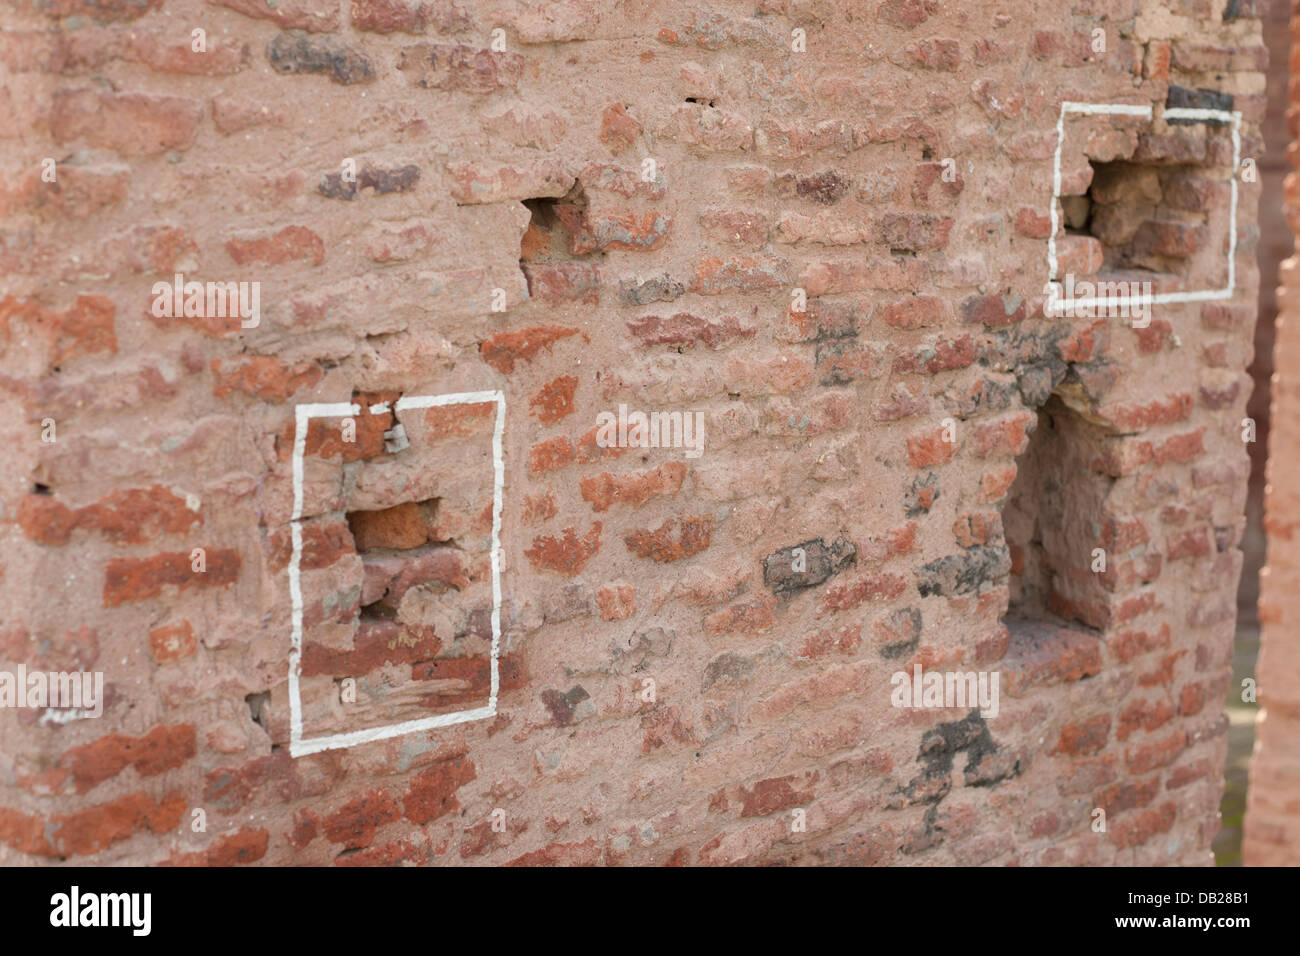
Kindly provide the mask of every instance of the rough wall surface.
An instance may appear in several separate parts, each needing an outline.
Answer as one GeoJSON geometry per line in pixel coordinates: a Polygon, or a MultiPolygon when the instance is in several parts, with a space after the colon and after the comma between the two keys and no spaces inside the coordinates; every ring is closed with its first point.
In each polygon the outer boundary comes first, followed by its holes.
{"type": "Polygon", "coordinates": [[[1274,326],[1278,309],[1276,291],[1280,283],[1280,264],[1292,255],[1295,238],[1287,221],[1282,197],[1284,179],[1290,167],[1287,150],[1292,138],[1288,126],[1290,59],[1290,5],[1282,0],[1275,0],[1259,13],[1269,60],[1267,71],[1267,109],[1260,131],[1265,144],[1259,163],[1260,195],[1258,214],[1260,236],[1257,260],[1260,270],[1257,320],[1254,341],[1254,356],[1249,369],[1254,384],[1247,406],[1247,414],[1258,423],[1257,441],[1247,447],[1251,457],[1251,474],[1247,508],[1248,524],[1242,547],[1244,555],[1243,578],[1238,594],[1240,624],[1257,624],[1260,572],[1265,563],[1267,542],[1263,527],[1264,495],[1266,479],[1274,345],[1274,326]]]}
{"type": "MultiPolygon", "coordinates": [[[[1292,585],[1300,565],[1293,517],[1300,506],[1300,485],[1293,465],[1300,457],[1294,420],[1300,409],[1300,396],[1288,371],[1297,367],[1300,355],[1297,259],[1293,257],[1281,265],[1273,365],[1280,373],[1272,381],[1271,416],[1277,427],[1270,432],[1265,524],[1268,536],[1267,566],[1261,575],[1260,596],[1261,642],[1258,669],[1259,715],[1244,828],[1243,861],[1249,865],[1300,865],[1300,703],[1295,683],[1300,677],[1300,646],[1295,635],[1299,605],[1292,585]]],[[[1293,172],[1286,177],[1284,189],[1286,221],[1293,232],[1300,232],[1300,183],[1293,172]]],[[[1288,129],[1295,138],[1300,89],[1293,81],[1288,88],[1288,129]]],[[[1293,5],[1291,25],[1292,45],[1300,36],[1300,20],[1293,5]]],[[[1298,158],[1293,143],[1286,156],[1293,169],[1298,158]]]]}
{"type": "Polygon", "coordinates": [[[38,706],[0,712],[0,860],[192,863],[1207,863],[1218,812],[1247,462],[1241,436],[1254,314],[1255,184],[1242,181],[1231,244],[1232,125],[1162,118],[1165,106],[1240,111],[1240,156],[1258,156],[1265,55],[1249,2],[799,2],[471,2],[467,0],[9,0],[0,45],[3,457],[3,661],[12,670],[103,673],[103,716],[78,719],[38,706]],[[1154,281],[1157,294],[1222,288],[1235,273],[1232,296],[1156,307],[1149,316],[1043,317],[1050,235],[1062,277],[1154,281]],[[995,673],[1002,689],[998,710],[896,707],[895,673],[995,673]],[[672,448],[610,444],[601,414],[621,409],[704,424],[672,448]],[[213,297],[165,292],[177,283],[259,283],[257,315],[226,317],[213,297]],[[310,743],[437,718],[443,725],[314,752],[310,743]],[[1152,107],[1154,115],[1061,115],[1065,101],[1152,107]]]}

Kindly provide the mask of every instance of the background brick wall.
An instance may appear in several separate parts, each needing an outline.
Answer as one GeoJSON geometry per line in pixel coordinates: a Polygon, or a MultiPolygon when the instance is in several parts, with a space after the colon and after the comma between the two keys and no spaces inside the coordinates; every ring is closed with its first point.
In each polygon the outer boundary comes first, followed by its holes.
{"type": "MultiPolygon", "coordinates": [[[[573,2],[25,0],[6,3],[2,43],[3,229],[3,658],[32,669],[103,671],[104,716],[62,723],[36,710],[2,712],[0,859],[212,863],[1205,863],[1216,828],[1248,459],[1241,440],[1255,310],[1256,184],[1241,183],[1234,300],[1158,307],[1150,325],[1041,317],[1061,101],[1228,106],[1242,112],[1242,156],[1259,156],[1265,59],[1255,12],[1238,2],[993,4],[989,2],[573,2]],[[295,758],[288,743],[295,406],[356,402],[354,441],[327,417],[305,432],[301,501],[302,695],[308,737],[482,706],[491,691],[492,405],[402,410],[401,397],[484,391],[504,393],[501,627],[497,716],[295,758]],[[891,674],[917,668],[998,671],[1004,692],[998,716],[891,707],[891,674]],[[189,281],[259,281],[262,321],[153,315],[154,284],[180,273],[189,281]],[[601,447],[597,415],[619,408],[704,413],[704,451],[601,447]]],[[[1133,257],[1167,266],[1158,293],[1224,283],[1232,141],[1225,128],[1103,117],[1066,120],[1061,195],[1088,194],[1094,162],[1158,182],[1159,203],[1114,213],[1126,246],[1078,233],[1057,238],[1063,270],[1085,277],[1133,257]]]]}
{"type": "MultiPolygon", "coordinates": [[[[1278,307],[1272,365],[1277,371],[1271,386],[1271,418],[1274,425],[1269,436],[1265,525],[1268,536],[1267,565],[1260,578],[1259,614],[1262,626],[1258,673],[1259,718],[1256,727],[1256,747],[1252,760],[1243,845],[1243,862],[1255,865],[1295,865],[1300,862],[1300,801],[1297,797],[1297,784],[1300,780],[1300,700],[1294,687],[1300,674],[1294,623],[1297,606],[1290,584],[1296,572],[1297,558],[1292,515],[1296,513],[1298,488],[1293,465],[1297,458],[1295,418],[1300,407],[1288,370],[1294,368],[1297,357],[1296,259],[1292,257],[1281,264],[1276,300],[1278,307]]],[[[1292,233],[1300,229],[1295,172],[1287,173],[1283,189],[1285,218],[1292,233]]],[[[1290,167],[1295,168],[1296,105],[1300,90],[1293,81],[1287,86],[1287,129],[1293,142],[1285,156],[1290,167]]],[[[1291,8],[1290,35],[1293,46],[1298,36],[1295,6],[1291,8]]]]}
{"type": "Polygon", "coordinates": [[[1258,423],[1258,441],[1250,445],[1251,467],[1247,533],[1243,541],[1244,562],[1243,577],[1238,596],[1240,622],[1248,627],[1257,623],[1259,588],[1258,575],[1265,562],[1267,541],[1263,529],[1264,497],[1270,411],[1270,381],[1273,373],[1274,329],[1278,306],[1279,265],[1291,255],[1295,240],[1286,218],[1283,197],[1283,181],[1289,168],[1287,153],[1291,138],[1286,118],[1289,102],[1290,4],[1277,0],[1259,10],[1269,57],[1267,73],[1267,112],[1260,129],[1266,145],[1260,160],[1260,243],[1257,258],[1260,269],[1259,305],[1254,344],[1254,356],[1249,368],[1254,382],[1246,413],[1258,423]]]}

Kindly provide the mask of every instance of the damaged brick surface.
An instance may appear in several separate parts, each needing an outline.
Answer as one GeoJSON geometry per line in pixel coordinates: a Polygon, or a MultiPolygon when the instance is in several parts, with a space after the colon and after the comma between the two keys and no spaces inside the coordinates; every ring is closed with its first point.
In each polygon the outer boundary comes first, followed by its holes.
{"type": "Polygon", "coordinates": [[[184,0],[8,7],[1,34],[0,375],[6,455],[0,457],[0,670],[103,673],[102,715],[63,721],[38,708],[1,709],[0,862],[320,865],[809,864],[1205,864],[1216,827],[1246,472],[1240,425],[1247,400],[1258,185],[1240,181],[1233,297],[1156,307],[1148,322],[1044,315],[1057,125],[1063,100],[1151,105],[1156,119],[1078,117],[1062,142],[1058,259],[1081,280],[1157,266],[1162,293],[1226,282],[1231,129],[1159,118],[1176,105],[1239,110],[1242,156],[1257,156],[1263,100],[1255,14],[1100,3],[1082,17],[1060,0],[1030,9],[914,0],[607,3],[184,0]],[[1000,710],[893,706],[893,677],[979,671],[1000,675],[1000,710]],[[229,283],[258,283],[257,310],[208,310],[229,283]],[[208,52],[192,50],[188,23],[207,25],[208,52]],[[420,728],[367,740],[347,735],[415,724],[420,728]],[[307,753],[301,740],[334,736],[344,743],[307,753]]]}

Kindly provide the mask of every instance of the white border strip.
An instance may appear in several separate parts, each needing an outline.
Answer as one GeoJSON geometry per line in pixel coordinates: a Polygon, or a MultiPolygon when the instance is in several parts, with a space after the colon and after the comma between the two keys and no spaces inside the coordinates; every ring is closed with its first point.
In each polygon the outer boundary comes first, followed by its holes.
{"type": "MultiPolygon", "coordinates": [[[[295,407],[295,438],[292,464],[294,499],[291,527],[293,551],[289,567],[289,577],[292,605],[292,640],[289,661],[290,731],[290,755],[297,757],[332,749],[339,749],[450,725],[489,718],[496,715],[500,681],[499,671],[502,556],[500,539],[503,507],[504,472],[503,441],[506,406],[504,393],[498,390],[404,397],[396,402],[396,411],[459,404],[481,404],[491,402],[496,405],[493,439],[494,487],[491,560],[493,597],[490,695],[486,706],[352,732],[304,739],[300,690],[303,604],[301,590],[300,564],[302,553],[303,462],[310,419],[335,416],[354,416],[360,413],[360,406],[348,403],[300,404],[295,407]]],[[[387,410],[387,402],[370,407],[370,411],[387,410]]]]}
{"type": "Polygon", "coordinates": [[[1237,241],[1238,172],[1240,165],[1240,136],[1241,112],[1181,107],[1167,109],[1161,114],[1163,119],[1181,119],[1206,122],[1215,121],[1231,124],[1233,147],[1233,170],[1231,176],[1231,204],[1229,214],[1228,280],[1226,288],[1106,298],[1102,297],[1065,299],[1060,296],[1057,275],[1059,266],[1056,250],[1056,238],[1059,226],[1057,210],[1061,186],[1061,160],[1064,138],[1064,122],[1067,113],[1090,115],[1127,115],[1153,119],[1152,107],[1145,105],[1089,103],[1065,101],[1062,105],[1057,124],[1058,140],[1054,156],[1053,191],[1050,206],[1051,233],[1048,244],[1049,297],[1044,307],[1045,311],[1072,308],[1076,310],[1154,304],[1166,304],[1229,299],[1235,295],[1235,256],[1237,241]]]}

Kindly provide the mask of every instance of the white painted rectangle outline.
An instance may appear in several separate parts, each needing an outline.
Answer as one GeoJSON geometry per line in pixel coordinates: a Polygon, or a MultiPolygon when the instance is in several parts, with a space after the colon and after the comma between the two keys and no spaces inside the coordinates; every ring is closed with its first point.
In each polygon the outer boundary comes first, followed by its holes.
{"type": "MultiPolygon", "coordinates": [[[[291,527],[293,549],[289,569],[292,610],[292,642],[289,661],[289,689],[291,720],[290,755],[294,757],[386,739],[434,728],[493,717],[496,713],[499,688],[499,663],[502,555],[500,542],[504,478],[503,439],[506,408],[504,393],[498,390],[403,397],[396,402],[396,411],[452,405],[494,403],[496,408],[493,436],[494,487],[491,560],[493,593],[490,696],[486,706],[357,731],[303,739],[302,710],[299,685],[301,666],[303,605],[299,567],[302,553],[301,515],[303,504],[303,465],[308,427],[311,419],[335,416],[354,416],[360,413],[360,406],[350,403],[304,403],[295,406],[295,438],[292,462],[294,499],[291,527]]],[[[368,407],[373,415],[391,410],[387,402],[368,407]]]]}
{"type": "Polygon", "coordinates": [[[1045,310],[1071,307],[1077,309],[1194,302],[1233,298],[1235,286],[1235,262],[1238,191],[1237,175],[1240,164],[1240,111],[1233,111],[1179,107],[1163,110],[1162,117],[1166,119],[1230,122],[1233,145],[1233,171],[1231,176],[1230,241],[1228,256],[1228,279],[1226,288],[1116,297],[1100,297],[1064,299],[1058,297],[1056,238],[1059,223],[1057,209],[1061,186],[1061,159],[1064,137],[1064,121],[1067,113],[1094,115],[1127,115],[1153,119],[1151,105],[1135,105],[1073,102],[1067,101],[1062,103],[1057,125],[1058,140],[1054,160],[1053,193],[1050,208],[1051,230],[1048,246],[1049,284],[1050,291],[1045,310]]]}

